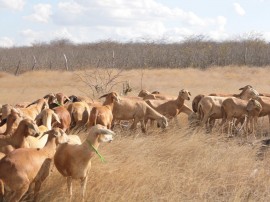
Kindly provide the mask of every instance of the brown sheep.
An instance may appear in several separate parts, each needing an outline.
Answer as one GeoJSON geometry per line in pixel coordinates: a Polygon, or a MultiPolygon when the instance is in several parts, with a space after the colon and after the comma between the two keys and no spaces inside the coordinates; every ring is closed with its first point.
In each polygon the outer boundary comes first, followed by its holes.
{"type": "MultiPolygon", "coordinates": [[[[201,100],[198,105],[198,114],[201,121],[201,125],[206,125],[206,127],[209,120],[210,131],[211,131],[214,125],[215,119],[220,119],[224,116],[222,116],[221,107],[222,103],[227,97],[210,96],[206,96],[201,99],[201,100]]],[[[239,94],[235,94],[234,98],[235,97],[245,100],[249,100],[251,98],[258,97],[259,93],[248,85],[242,88],[239,89],[243,91],[239,94]]]]}
{"type": "Polygon", "coordinates": [[[43,99],[39,99],[36,101],[27,106],[27,108],[18,108],[18,111],[21,111],[25,117],[32,118],[30,119],[35,120],[36,116],[45,108],[49,108],[48,103],[46,99],[42,98],[43,99]]]}
{"type": "MultiPolygon", "coordinates": [[[[229,98],[226,98],[223,102],[221,108],[223,116],[223,121],[222,119],[221,127],[226,121],[228,124],[228,130],[227,132],[232,134],[232,124],[233,118],[237,118],[238,120],[248,115],[248,111],[247,107],[249,104],[249,110],[254,109],[256,109],[256,105],[252,107],[251,105],[256,104],[256,102],[243,100],[233,97],[229,98]]],[[[252,112],[250,110],[250,116],[252,112]]]]}
{"type": "Polygon", "coordinates": [[[26,140],[26,137],[30,135],[31,136],[38,136],[39,134],[39,130],[36,124],[33,120],[26,118],[20,122],[18,127],[12,136],[4,136],[7,138],[4,138],[0,139],[0,151],[7,154],[8,153],[13,150],[17,148],[21,148],[21,147],[25,148],[29,148],[29,146],[26,140]]]}
{"type": "Polygon", "coordinates": [[[114,103],[113,114],[113,120],[112,125],[117,119],[117,121],[126,120],[133,120],[133,122],[130,128],[130,129],[134,129],[137,127],[137,123],[140,122],[141,124],[141,128],[142,132],[146,132],[145,120],[148,119],[153,119],[157,121],[159,126],[164,129],[168,126],[167,118],[161,114],[159,113],[151,107],[144,101],[140,100],[129,99],[125,97],[120,97],[120,102],[116,102],[114,103]]]}
{"type": "Polygon", "coordinates": [[[247,124],[249,124],[249,128],[247,125],[247,131],[250,127],[250,132],[254,134],[255,137],[255,133],[257,130],[258,120],[259,114],[260,114],[262,110],[262,105],[259,103],[260,102],[254,99],[250,99],[248,103],[246,108],[247,110],[248,119],[247,120],[247,124]]]}
{"type": "Polygon", "coordinates": [[[94,155],[97,154],[99,155],[98,148],[101,143],[106,142],[111,142],[113,139],[114,132],[100,125],[97,125],[90,128],[89,132],[85,141],[81,144],[63,144],[59,146],[54,156],[54,162],[57,169],[63,176],[67,178],[67,183],[70,200],[72,200],[72,180],[80,179],[81,183],[82,201],[84,201],[84,198],[89,171],[91,167],[91,160],[94,155]]]}
{"type": "Polygon", "coordinates": [[[58,116],[60,120],[60,123],[56,122],[53,123],[53,127],[58,127],[64,130],[65,133],[68,129],[69,130],[71,122],[71,117],[69,112],[64,106],[61,106],[53,108],[53,110],[58,116]]]}
{"type": "Polygon", "coordinates": [[[37,201],[38,193],[41,187],[42,183],[47,177],[49,175],[53,157],[56,150],[56,146],[60,143],[64,143],[68,141],[68,137],[60,128],[55,128],[47,132],[49,135],[48,140],[44,148],[40,149],[28,148],[21,148],[17,149],[10,153],[0,160],[0,174],[1,186],[6,185],[13,192],[8,201],[16,202],[20,200],[29,188],[30,184],[35,183],[34,196],[34,201],[37,201]]]}
{"type": "Polygon", "coordinates": [[[22,114],[19,112],[14,108],[13,108],[8,116],[3,120],[2,120],[0,124],[2,125],[4,123],[6,124],[6,128],[5,132],[0,134],[0,139],[3,136],[8,136],[12,135],[17,128],[20,122],[23,118],[22,114]]]}
{"type": "Polygon", "coordinates": [[[173,100],[168,100],[164,102],[161,100],[147,100],[146,103],[158,112],[170,119],[176,116],[180,113],[181,109],[182,108],[184,104],[184,100],[190,100],[191,93],[189,91],[182,89],[179,93],[177,99],[173,100]]]}
{"type": "Polygon", "coordinates": [[[71,129],[74,128],[79,128],[84,126],[88,123],[90,112],[90,107],[87,103],[83,101],[84,102],[75,102],[68,105],[67,109],[69,112],[71,116],[71,129]]]}

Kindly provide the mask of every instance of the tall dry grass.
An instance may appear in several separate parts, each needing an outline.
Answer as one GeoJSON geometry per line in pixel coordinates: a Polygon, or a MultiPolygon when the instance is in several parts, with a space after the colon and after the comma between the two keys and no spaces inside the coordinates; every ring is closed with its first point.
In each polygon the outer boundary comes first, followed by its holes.
{"type": "MultiPolygon", "coordinates": [[[[116,129],[116,138],[111,144],[104,144],[100,146],[99,151],[106,158],[106,163],[101,163],[96,155],[93,160],[87,187],[86,201],[270,201],[270,176],[269,165],[270,161],[269,154],[265,156],[264,160],[260,160],[256,155],[258,148],[250,145],[251,139],[245,139],[244,137],[228,138],[216,131],[212,134],[207,134],[202,131],[194,131],[187,128],[187,119],[186,115],[180,115],[180,127],[171,122],[169,128],[164,132],[154,128],[150,128],[148,134],[143,134],[138,130],[134,132],[116,129]]],[[[193,98],[197,93],[228,92],[237,93],[239,88],[247,84],[253,85],[259,92],[270,92],[269,86],[270,82],[268,78],[270,68],[253,68],[227,67],[225,68],[214,68],[203,71],[191,69],[175,70],[168,69],[134,70],[123,72],[125,79],[129,79],[135,90],[131,93],[136,95],[140,89],[141,85],[140,80],[143,72],[143,88],[151,90],[159,90],[168,94],[176,95],[183,87],[191,91],[193,98]]],[[[2,83],[0,87],[1,94],[0,103],[15,103],[21,100],[30,101],[40,97],[49,92],[63,92],[69,95],[74,94],[84,95],[83,90],[87,90],[83,83],[79,81],[74,72],[26,72],[18,77],[2,74],[0,76],[2,83]]],[[[40,195],[40,201],[67,201],[68,197],[65,180],[55,169],[43,184],[40,195]]],[[[74,201],[80,201],[80,182],[74,182],[74,201]]],[[[121,84],[115,89],[121,91],[121,84]]],[[[192,104],[187,101],[188,106],[192,104]]]]}

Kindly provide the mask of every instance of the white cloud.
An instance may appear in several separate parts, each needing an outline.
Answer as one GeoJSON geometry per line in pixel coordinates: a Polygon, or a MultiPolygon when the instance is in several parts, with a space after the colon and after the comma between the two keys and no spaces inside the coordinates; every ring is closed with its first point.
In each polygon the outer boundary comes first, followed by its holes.
{"type": "Polygon", "coordinates": [[[7,37],[1,37],[0,40],[0,47],[8,47],[6,48],[14,46],[14,44],[13,40],[7,37]]]}
{"type": "Polygon", "coordinates": [[[0,8],[5,8],[15,10],[22,10],[24,6],[25,2],[25,0],[0,0],[0,8]]]}
{"type": "Polygon", "coordinates": [[[35,31],[31,29],[25,29],[20,32],[20,34],[22,38],[22,39],[19,40],[21,44],[30,45],[33,43],[39,42],[43,42],[46,41],[47,37],[46,39],[47,34],[43,32],[35,31]]]}
{"type": "Polygon", "coordinates": [[[203,18],[192,12],[183,10],[179,8],[171,8],[164,5],[153,0],[135,0],[131,1],[121,0],[97,0],[89,1],[73,0],[71,1],[59,2],[56,11],[52,16],[53,22],[59,26],[66,29],[71,36],[79,41],[83,39],[88,41],[92,41],[104,39],[108,39],[124,41],[129,40],[136,40],[140,38],[148,38],[154,40],[163,39],[167,37],[171,40],[175,40],[176,41],[183,38],[188,34],[198,35],[199,34],[208,34],[211,32],[221,33],[225,31],[227,21],[225,17],[219,16],[212,18],[203,18]]]}
{"type": "Polygon", "coordinates": [[[233,2],[234,9],[238,15],[243,16],[244,16],[246,12],[245,11],[240,4],[235,2],[234,4],[233,2]]]}
{"type": "Polygon", "coordinates": [[[52,8],[50,4],[36,4],[38,5],[34,5],[33,10],[34,8],[34,13],[28,16],[23,17],[26,19],[28,19],[32,21],[44,23],[48,23],[49,20],[51,15],[52,15],[52,8]]]}

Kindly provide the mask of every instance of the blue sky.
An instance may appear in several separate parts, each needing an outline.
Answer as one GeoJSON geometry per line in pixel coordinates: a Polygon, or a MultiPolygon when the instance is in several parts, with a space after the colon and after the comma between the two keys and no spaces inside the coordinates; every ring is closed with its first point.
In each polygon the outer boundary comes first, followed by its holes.
{"type": "Polygon", "coordinates": [[[240,0],[236,1],[230,0],[165,0],[71,0],[48,1],[20,0],[0,0],[0,47],[7,47],[29,45],[40,42],[48,42],[55,39],[69,39],[75,43],[92,42],[103,40],[113,40],[125,42],[125,41],[164,40],[171,42],[180,41],[188,37],[196,35],[205,35],[211,39],[219,41],[252,35],[260,36],[270,42],[270,23],[268,22],[270,18],[270,0],[240,0]]]}

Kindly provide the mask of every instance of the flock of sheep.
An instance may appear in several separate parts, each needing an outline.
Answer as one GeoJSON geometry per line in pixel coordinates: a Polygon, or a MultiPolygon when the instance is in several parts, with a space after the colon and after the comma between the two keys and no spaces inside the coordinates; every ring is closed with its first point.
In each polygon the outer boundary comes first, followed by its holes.
{"type": "Polygon", "coordinates": [[[161,94],[157,92],[151,93],[145,90],[141,91],[138,96],[120,96],[115,92],[111,92],[100,97],[105,99],[103,104],[86,97],[67,96],[62,93],[55,94],[51,93],[32,103],[19,103],[14,106],[7,104],[2,106],[1,110],[0,137],[0,201],[5,198],[9,201],[19,201],[29,189],[30,185],[34,184],[34,200],[36,201],[43,181],[47,178],[53,165],[66,178],[70,200],[72,199],[72,179],[81,179],[82,200],[84,200],[87,179],[91,164],[91,158],[96,154],[103,159],[98,150],[100,143],[113,141],[113,129],[115,124],[124,120],[133,121],[129,129],[136,129],[139,122],[143,133],[147,131],[147,121],[151,120],[151,126],[155,120],[158,127],[166,128],[169,120],[177,117],[181,112],[187,114],[191,125],[202,126],[212,131],[216,119],[222,119],[220,126],[225,128],[229,134],[233,134],[232,123],[236,125],[241,124],[246,134],[251,133],[256,134],[257,117],[268,115],[270,122],[270,94],[259,94],[251,85],[240,88],[241,94],[220,94],[198,95],[193,98],[191,110],[184,102],[191,99],[191,93],[184,89],[180,91],[177,97],[161,94]],[[87,129],[87,138],[83,141],[76,135],[71,135],[69,131],[83,128],[87,129]]]}

